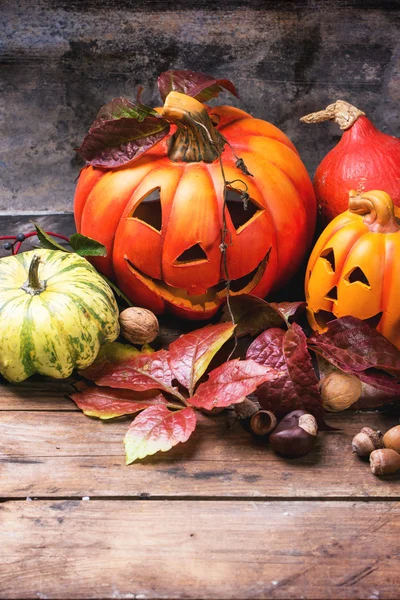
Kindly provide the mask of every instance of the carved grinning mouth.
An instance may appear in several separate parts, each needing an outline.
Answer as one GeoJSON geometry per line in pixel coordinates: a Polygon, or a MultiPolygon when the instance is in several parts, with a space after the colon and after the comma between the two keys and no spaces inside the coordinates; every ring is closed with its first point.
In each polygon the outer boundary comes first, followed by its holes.
{"type": "MultiPolygon", "coordinates": [[[[192,310],[203,312],[214,309],[226,298],[227,292],[225,282],[221,281],[216,285],[209,288],[205,294],[199,295],[189,295],[185,288],[179,288],[171,286],[161,280],[155,279],[146,275],[135,267],[126,255],[125,260],[130,270],[136,278],[144,284],[148,288],[164,300],[176,306],[181,306],[188,307],[192,310]]],[[[248,274],[240,278],[231,280],[230,288],[232,296],[251,293],[261,280],[265,272],[271,250],[270,246],[265,256],[256,268],[248,274]]]]}

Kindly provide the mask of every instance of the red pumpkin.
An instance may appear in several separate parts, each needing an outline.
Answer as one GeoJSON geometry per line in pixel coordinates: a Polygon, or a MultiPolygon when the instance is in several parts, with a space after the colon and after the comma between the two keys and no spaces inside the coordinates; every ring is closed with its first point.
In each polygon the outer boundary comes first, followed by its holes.
{"type": "Polygon", "coordinates": [[[312,239],[315,224],[316,206],[312,184],[294,146],[278,128],[230,106],[206,107],[193,98],[177,92],[170,92],[161,114],[172,123],[171,136],[162,140],[135,161],[121,167],[106,170],[87,166],[80,175],[75,197],[75,218],[78,232],[95,238],[107,247],[107,257],[94,259],[95,266],[108,277],[116,282],[122,291],[136,304],[161,314],[166,308],[189,319],[203,319],[213,315],[226,298],[224,263],[220,249],[223,223],[224,185],[219,156],[220,152],[227,185],[225,216],[227,229],[226,265],[233,294],[249,293],[262,297],[288,280],[298,267],[312,239]],[[253,176],[244,174],[235,166],[238,154],[253,176]],[[248,208],[245,210],[240,192],[246,188],[249,194],[248,208]],[[222,139],[221,152],[216,151],[222,139]]]}
{"type": "MultiPolygon", "coordinates": [[[[383,133],[376,128],[363,112],[346,102],[340,100],[321,111],[308,115],[300,120],[309,123],[313,123],[329,120],[335,121],[344,132],[340,141],[325,157],[317,168],[314,179],[314,187],[323,225],[325,225],[338,215],[347,210],[347,201],[350,190],[356,190],[359,194],[372,189],[382,190],[390,195],[394,204],[400,207],[400,139],[383,133]]],[[[397,208],[396,214],[400,215],[397,208]]]]}

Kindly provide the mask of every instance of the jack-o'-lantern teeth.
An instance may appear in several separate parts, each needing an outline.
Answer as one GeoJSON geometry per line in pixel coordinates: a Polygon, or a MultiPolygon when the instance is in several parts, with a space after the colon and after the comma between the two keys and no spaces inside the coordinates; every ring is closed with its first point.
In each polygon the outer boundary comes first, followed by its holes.
{"type": "MultiPolygon", "coordinates": [[[[209,288],[206,293],[199,295],[189,294],[188,289],[174,287],[160,280],[148,276],[134,266],[127,256],[125,260],[132,274],[151,291],[161,298],[165,301],[177,306],[188,306],[193,310],[197,310],[200,312],[214,308],[220,305],[226,297],[227,293],[226,283],[222,280],[216,285],[209,288]]],[[[271,248],[269,248],[265,256],[256,268],[248,274],[237,279],[232,279],[230,283],[230,291],[231,295],[249,294],[258,285],[264,274],[268,261],[271,248]]]]}

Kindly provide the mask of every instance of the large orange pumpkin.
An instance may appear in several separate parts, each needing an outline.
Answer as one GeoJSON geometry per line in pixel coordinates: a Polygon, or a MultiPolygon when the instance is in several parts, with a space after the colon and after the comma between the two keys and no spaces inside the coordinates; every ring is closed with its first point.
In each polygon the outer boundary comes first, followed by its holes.
{"type": "Polygon", "coordinates": [[[309,260],[305,285],[308,308],[308,320],[314,330],[322,332],[325,328],[328,321],[336,317],[351,315],[364,320],[377,316],[379,320],[377,329],[395,345],[400,349],[400,271],[398,267],[400,263],[400,228],[394,213],[393,203],[389,195],[382,191],[371,191],[360,195],[354,191],[350,191],[349,210],[336,217],[323,232],[313,250],[309,260]]]}
{"type": "Polygon", "coordinates": [[[80,175],[75,198],[75,218],[78,232],[95,238],[107,247],[107,257],[92,260],[98,269],[117,283],[121,290],[136,304],[160,313],[167,309],[191,320],[211,317],[227,297],[224,282],[226,276],[220,247],[223,223],[224,183],[220,162],[220,155],[227,182],[236,182],[227,185],[225,216],[227,229],[226,269],[230,279],[232,294],[250,293],[262,297],[288,280],[298,267],[312,239],[315,224],[316,206],[312,185],[306,170],[293,144],[279,129],[236,108],[225,106],[211,108],[184,94],[172,91],[167,98],[163,109],[157,109],[172,125],[170,139],[164,139],[135,161],[121,167],[108,170],[86,166],[80,175]],[[243,174],[236,166],[235,154],[240,156],[253,176],[243,174]],[[246,211],[239,191],[247,187],[250,199],[246,211]]]}

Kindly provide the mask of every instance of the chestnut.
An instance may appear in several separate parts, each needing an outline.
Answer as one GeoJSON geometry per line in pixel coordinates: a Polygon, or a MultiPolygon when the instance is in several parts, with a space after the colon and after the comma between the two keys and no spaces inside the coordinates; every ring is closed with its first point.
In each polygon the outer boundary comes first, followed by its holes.
{"type": "Polygon", "coordinates": [[[299,457],[308,454],[312,449],[315,443],[318,429],[317,423],[315,417],[304,410],[295,410],[285,416],[276,427],[269,437],[270,444],[274,451],[288,457],[299,457]]]}

